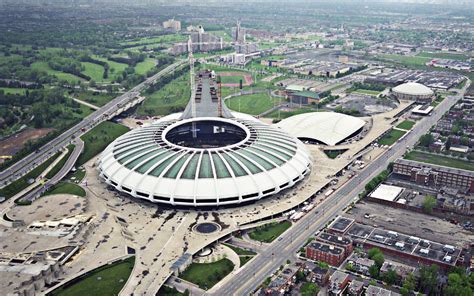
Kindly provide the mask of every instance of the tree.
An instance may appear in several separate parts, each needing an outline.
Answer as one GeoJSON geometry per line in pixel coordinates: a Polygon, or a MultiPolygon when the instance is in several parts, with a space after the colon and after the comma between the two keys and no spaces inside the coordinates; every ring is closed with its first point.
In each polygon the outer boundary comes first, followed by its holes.
{"type": "Polygon", "coordinates": [[[433,143],[434,143],[434,137],[430,134],[426,134],[422,136],[421,135],[419,142],[421,146],[428,147],[433,143]]]}
{"type": "Polygon", "coordinates": [[[470,277],[466,275],[465,271],[459,268],[453,272],[449,273],[448,278],[448,282],[447,286],[444,291],[445,296],[469,296],[474,294],[473,285],[474,287],[474,276],[472,273],[470,277]]]}
{"type": "Polygon", "coordinates": [[[413,291],[414,291],[416,285],[416,281],[415,276],[411,273],[409,273],[405,279],[403,283],[403,285],[400,291],[403,296],[407,296],[408,295],[413,291]]]}
{"type": "Polygon", "coordinates": [[[312,283],[305,283],[301,286],[300,291],[300,295],[305,296],[315,296],[319,292],[319,288],[316,284],[312,283]]]}
{"type": "Polygon", "coordinates": [[[369,273],[372,278],[378,278],[380,269],[379,268],[375,263],[374,265],[370,266],[369,269],[369,273]]]}
{"type": "Polygon", "coordinates": [[[422,292],[423,292],[429,295],[435,294],[437,286],[438,280],[438,272],[439,268],[438,266],[433,264],[434,265],[428,266],[430,267],[422,266],[420,269],[420,284],[422,292]]]}
{"type": "Polygon", "coordinates": [[[393,270],[390,270],[383,274],[383,279],[388,285],[392,285],[396,283],[398,281],[398,277],[397,273],[393,270]]]}
{"type": "Polygon", "coordinates": [[[382,266],[384,262],[384,257],[383,253],[380,252],[380,253],[375,254],[371,259],[375,261],[375,265],[380,269],[382,266]]]}
{"type": "Polygon", "coordinates": [[[430,214],[433,212],[434,207],[435,207],[437,202],[436,198],[430,195],[426,195],[424,199],[422,204],[423,212],[430,214]]]}

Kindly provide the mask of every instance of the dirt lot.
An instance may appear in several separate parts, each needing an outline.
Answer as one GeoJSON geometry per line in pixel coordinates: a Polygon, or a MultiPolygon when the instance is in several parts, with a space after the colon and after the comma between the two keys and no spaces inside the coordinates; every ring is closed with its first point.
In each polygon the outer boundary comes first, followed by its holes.
{"type": "Polygon", "coordinates": [[[21,132],[1,141],[0,142],[0,156],[11,156],[13,155],[23,148],[24,144],[29,140],[32,140],[40,138],[44,136],[54,130],[50,128],[34,129],[28,128],[21,132]]]}
{"type": "Polygon", "coordinates": [[[473,241],[474,233],[463,229],[461,226],[453,224],[440,218],[404,210],[398,209],[375,203],[358,203],[355,208],[350,211],[345,216],[354,219],[359,222],[384,228],[430,240],[441,243],[456,245],[460,247],[467,246],[473,241]],[[363,217],[366,213],[370,215],[369,219],[363,217]]]}

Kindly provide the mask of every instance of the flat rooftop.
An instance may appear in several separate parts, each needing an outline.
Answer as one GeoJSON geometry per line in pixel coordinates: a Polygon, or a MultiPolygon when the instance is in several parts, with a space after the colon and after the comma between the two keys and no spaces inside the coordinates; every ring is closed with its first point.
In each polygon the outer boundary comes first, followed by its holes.
{"type": "Polygon", "coordinates": [[[358,223],[354,223],[347,232],[353,239],[365,243],[369,243],[372,245],[413,256],[422,257],[432,261],[454,266],[461,252],[459,248],[450,245],[446,245],[429,240],[416,237],[405,234],[366,225],[358,223]]]}
{"type": "Polygon", "coordinates": [[[319,242],[313,242],[308,245],[308,247],[327,253],[330,253],[334,255],[339,255],[343,253],[344,251],[345,250],[340,247],[334,246],[327,244],[319,242]]]}
{"type": "Polygon", "coordinates": [[[348,245],[352,244],[352,240],[346,237],[335,235],[328,233],[323,232],[318,235],[317,239],[321,241],[328,242],[338,245],[348,245]]]}
{"type": "Polygon", "coordinates": [[[396,186],[381,184],[370,194],[370,197],[373,198],[389,201],[395,201],[402,192],[403,192],[404,188],[396,186]]]}
{"type": "Polygon", "coordinates": [[[354,223],[354,219],[351,219],[343,217],[338,217],[329,225],[328,229],[337,231],[338,232],[346,232],[350,226],[354,223]]]}

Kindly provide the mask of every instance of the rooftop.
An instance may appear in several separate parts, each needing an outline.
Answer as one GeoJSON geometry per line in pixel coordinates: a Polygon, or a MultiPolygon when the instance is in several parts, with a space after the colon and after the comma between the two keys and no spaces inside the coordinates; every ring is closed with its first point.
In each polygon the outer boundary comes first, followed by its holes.
{"type": "Polygon", "coordinates": [[[323,243],[319,242],[313,242],[308,245],[310,248],[318,250],[326,253],[330,253],[334,255],[339,255],[343,253],[344,251],[345,250],[339,247],[323,243]]]}
{"type": "Polygon", "coordinates": [[[331,146],[339,144],[362,129],[366,123],[365,121],[359,118],[335,112],[310,112],[293,116],[292,116],[277,123],[276,126],[296,137],[304,140],[305,139],[316,141],[331,146]]]}

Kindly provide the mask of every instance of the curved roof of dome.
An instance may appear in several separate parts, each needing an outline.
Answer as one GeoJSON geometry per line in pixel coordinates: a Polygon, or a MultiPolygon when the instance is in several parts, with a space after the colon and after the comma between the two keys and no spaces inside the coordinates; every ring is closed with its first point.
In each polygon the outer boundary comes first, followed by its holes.
{"type": "Polygon", "coordinates": [[[412,95],[421,95],[426,96],[433,95],[433,91],[429,88],[425,86],[422,84],[414,82],[409,82],[397,86],[392,89],[394,92],[403,94],[412,95]]]}
{"type": "Polygon", "coordinates": [[[216,201],[238,197],[239,203],[243,197],[251,195],[255,199],[274,193],[293,184],[307,173],[311,164],[310,157],[303,143],[280,130],[257,121],[244,118],[225,118],[203,117],[181,120],[177,120],[176,116],[168,116],[148,125],[131,131],[118,138],[106,148],[102,154],[99,166],[102,176],[117,188],[145,198],[162,197],[189,201],[181,204],[195,203],[208,200],[210,205],[216,201]],[[235,128],[245,132],[238,142],[216,147],[205,147],[196,148],[178,144],[169,139],[168,134],[177,134],[187,124],[197,123],[201,121],[211,122],[213,128],[226,125],[226,128],[235,128]]]}
{"type": "Polygon", "coordinates": [[[291,135],[301,139],[311,139],[332,146],[341,142],[355,133],[363,127],[366,123],[365,121],[359,118],[335,112],[310,112],[292,116],[279,122],[276,125],[291,135]]]}

